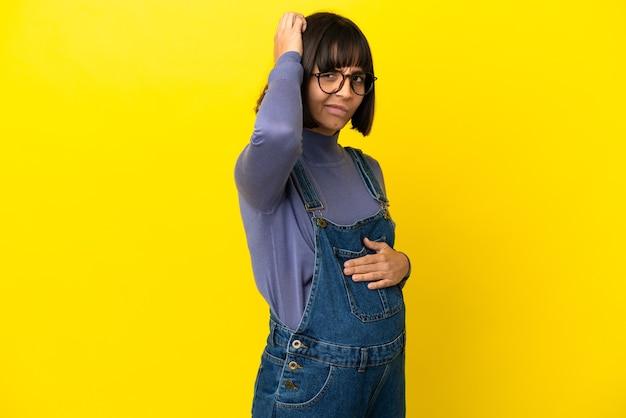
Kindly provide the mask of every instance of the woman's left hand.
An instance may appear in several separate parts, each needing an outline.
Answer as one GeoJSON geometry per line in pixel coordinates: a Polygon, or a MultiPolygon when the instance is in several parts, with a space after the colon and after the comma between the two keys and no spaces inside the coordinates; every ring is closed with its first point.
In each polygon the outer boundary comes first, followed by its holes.
{"type": "Polygon", "coordinates": [[[349,260],[344,263],[344,269],[343,273],[348,276],[352,276],[352,280],[356,282],[370,282],[368,288],[374,290],[393,286],[399,284],[407,275],[409,271],[409,261],[406,255],[391,248],[387,243],[372,241],[365,237],[363,242],[366,248],[373,250],[377,253],[349,260]]]}

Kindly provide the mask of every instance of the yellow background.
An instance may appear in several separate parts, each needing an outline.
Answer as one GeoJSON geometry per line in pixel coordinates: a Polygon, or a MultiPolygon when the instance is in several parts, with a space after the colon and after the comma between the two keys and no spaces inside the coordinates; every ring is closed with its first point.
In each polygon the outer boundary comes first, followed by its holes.
{"type": "Polygon", "coordinates": [[[382,162],[398,231],[397,247],[412,256],[413,275],[405,290],[408,307],[408,416],[434,418],[626,417],[626,268],[625,264],[626,10],[624,0],[430,1],[294,1],[4,0],[0,12],[0,418],[61,417],[248,417],[254,380],[266,333],[267,307],[254,288],[232,175],[234,160],[252,133],[254,103],[271,69],[274,27],[286,9],[308,14],[321,9],[343,13],[358,23],[371,41],[379,80],[377,117],[372,135],[366,139],[345,131],[340,142],[362,148],[382,162]]]}

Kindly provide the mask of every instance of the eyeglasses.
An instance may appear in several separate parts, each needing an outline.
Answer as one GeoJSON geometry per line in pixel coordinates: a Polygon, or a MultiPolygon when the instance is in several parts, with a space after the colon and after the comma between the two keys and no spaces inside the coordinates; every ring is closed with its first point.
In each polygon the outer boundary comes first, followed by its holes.
{"type": "Polygon", "coordinates": [[[333,72],[315,73],[311,75],[316,77],[320,88],[324,93],[331,94],[337,93],[339,91],[343,88],[346,78],[349,78],[351,87],[355,94],[360,96],[364,96],[368,94],[373,90],[374,82],[377,78],[372,73],[366,72],[358,72],[351,74],[344,74],[339,71],[331,71],[333,72]]]}

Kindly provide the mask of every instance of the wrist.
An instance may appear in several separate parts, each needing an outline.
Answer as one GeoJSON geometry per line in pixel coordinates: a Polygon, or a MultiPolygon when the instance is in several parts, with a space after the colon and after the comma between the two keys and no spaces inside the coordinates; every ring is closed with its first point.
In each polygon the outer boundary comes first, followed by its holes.
{"type": "Polygon", "coordinates": [[[405,276],[404,276],[402,280],[403,282],[407,280],[410,277],[411,273],[411,265],[410,258],[403,252],[398,252],[408,259],[407,260],[407,272],[405,276]]]}

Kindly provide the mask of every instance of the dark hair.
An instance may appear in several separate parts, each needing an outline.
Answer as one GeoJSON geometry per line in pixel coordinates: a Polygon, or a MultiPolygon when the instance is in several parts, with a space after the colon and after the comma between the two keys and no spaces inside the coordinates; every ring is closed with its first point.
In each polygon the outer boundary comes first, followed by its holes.
{"type": "MultiPolygon", "coordinates": [[[[303,122],[304,128],[315,128],[319,126],[308,109],[308,81],[312,75],[316,64],[320,72],[330,71],[337,68],[357,66],[367,72],[374,73],[372,54],[367,40],[359,28],[350,19],[331,13],[322,12],[313,14],[307,17],[307,27],[303,35],[303,44],[302,65],[304,69],[304,76],[301,90],[303,110],[303,122]]],[[[352,117],[352,127],[365,136],[370,133],[373,121],[375,97],[375,85],[371,92],[364,97],[362,102],[352,117]]],[[[256,110],[257,112],[265,95],[266,87],[257,102],[256,110]]]]}

